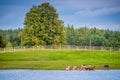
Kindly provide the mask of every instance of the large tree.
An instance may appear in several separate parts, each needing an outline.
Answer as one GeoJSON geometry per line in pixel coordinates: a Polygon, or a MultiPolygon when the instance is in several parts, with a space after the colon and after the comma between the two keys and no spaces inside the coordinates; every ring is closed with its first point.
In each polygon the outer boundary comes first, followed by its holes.
{"type": "Polygon", "coordinates": [[[27,12],[24,22],[24,28],[22,32],[21,31],[20,36],[22,40],[22,45],[23,45],[27,46],[26,45],[30,46],[37,45],[64,45],[66,42],[66,38],[64,28],[63,21],[59,20],[58,15],[55,8],[51,5],[50,4],[45,2],[45,3],[42,4],[37,6],[33,6],[30,10],[31,11],[27,12]]]}

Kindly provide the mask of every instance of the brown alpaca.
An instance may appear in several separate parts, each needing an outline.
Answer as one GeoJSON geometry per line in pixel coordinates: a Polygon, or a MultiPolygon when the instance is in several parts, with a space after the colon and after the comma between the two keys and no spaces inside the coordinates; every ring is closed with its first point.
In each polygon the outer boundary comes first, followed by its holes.
{"type": "Polygon", "coordinates": [[[85,66],[84,69],[87,70],[94,70],[96,66],[85,66]]]}
{"type": "Polygon", "coordinates": [[[76,70],[81,70],[83,65],[78,65],[77,67],[76,65],[76,70]]]}
{"type": "Polygon", "coordinates": [[[89,70],[94,70],[96,66],[91,66],[89,70]]]}
{"type": "Polygon", "coordinates": [[[84,65],[81,65],[81,70],[86,70],[84,69],[88,66],[84,65]]]}

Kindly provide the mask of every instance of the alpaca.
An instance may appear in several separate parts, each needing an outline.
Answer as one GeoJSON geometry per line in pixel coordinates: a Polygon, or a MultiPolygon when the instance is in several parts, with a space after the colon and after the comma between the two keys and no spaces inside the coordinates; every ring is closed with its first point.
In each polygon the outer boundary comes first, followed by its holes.
{"type": "Polygon", "coordinates": [[[69,71],[73,70],[74,67],[72,66],[67,66],[66,70],[69,71]]]}
{"type": "Polygon", "coordinates": [[[109,69],[109,65],[104,65],[102,68],[102,69],[107,70],[109,69]]]}
{"type": "Polygon", "coordinates": [[[94,70],[96,66],[92,66],[88,65],[90,66],[85,66],[84,69],[87,70],[94,70]]]}
{"type": "Polygon", "coordinates": [[[76,69],[78,70],[82,70],[83,65],[80,65],[76,66],[76,69]]]}
{"type": "Polygon", "coordinates": [[[66,70],[70,71],[72,70],[76,70],[80,67],[78,66],[68,66],[67,65],[66,70]]]}
{"type": "Polygon", "coordinates": [[[94,70],[96,66],[91,66],[89,70],[94,70]]]}
{"type": "Polygon", "coordinates": [[[94,70],[96,66],[86,65],[88,66],[84,65],[80,65],[76,66],[67,66],[66,69],[67,71],[76,70],[94,70]]]}

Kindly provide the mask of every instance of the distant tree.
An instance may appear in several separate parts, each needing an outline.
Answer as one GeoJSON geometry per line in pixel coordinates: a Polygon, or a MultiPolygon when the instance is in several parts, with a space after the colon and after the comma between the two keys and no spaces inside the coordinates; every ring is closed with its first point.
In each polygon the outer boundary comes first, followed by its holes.
{"type": "Polygon", "coordinates": [[[90,42],[91,40],[91,45],[94,46],[102,46],[103,40],[102,35],[100,34],[102,34],[100,30],[94,27],[95,28],[91,28],[90,30],[91,32],[89,36],[90,42]]]}
{"type": "Polygon", "coordinates": [[[77,40],[77,33],[73,26],[68,25],[66,28],[66,34],[67,38],[66,36],[67,44],[70,45],[75,45],[77,40]]]}
{"type": "Polygon", "coordinates": [[[120,32],[115,32],[111,35],[110,39],[111,45],[109,46],[114,47],[120,47],[120,32]]]}
{"type": "Polygon", "coordinates": [[[0,36],[0,48],[4,48],[5,46],[5,44],[1,35],[0,36]]]}
{"type": "Polygon", "coordinates": [[[10,42],[8,42],[6,46],[8,48],[12,48],[12,43],[10,42]]]}
{"type": "Polygon", "coordinates": [[[59,20],[58,15],[56,12],[55,8],[48,3],[44,3],[42,4],[37,6],[33,6],[30,10],[26,15],[26,17],[24,21],[24,26],[25,24],[23,31],[18,35],[21,37],[22,41],[22,45],[26,45],[27,47],[27,45],[31,46],[36,45],[64,45],[66,42],[66,37],[64,28],[63,21],[59,20]]]}
{"type": "Polygon", "coordinates": [[[78,34],[77,44],[81,46],[85,46],[89,45],[89,39],[88,39],[90,34],[90,30],[86,27],[82,27],[82,28],[77,29],[78,33],[77,36],[78,34]]]}
{"type": "Polygon", "coordinates": [[[20,46],[21,42],[21,39],[17,37],[13,39],[15,40],[12,41],[13,48],[14,47],[20,46]]]}

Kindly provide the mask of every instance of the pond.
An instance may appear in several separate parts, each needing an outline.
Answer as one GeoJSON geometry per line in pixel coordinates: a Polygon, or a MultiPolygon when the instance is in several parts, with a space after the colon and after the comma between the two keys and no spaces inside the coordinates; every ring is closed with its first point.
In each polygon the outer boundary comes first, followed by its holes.
{"type": "Polygon", "coordinates": [[[0,80],[120,80],[120,70],[102,70],[86,71],[72,71],[56,70],[0,70],[0,80]]]}

